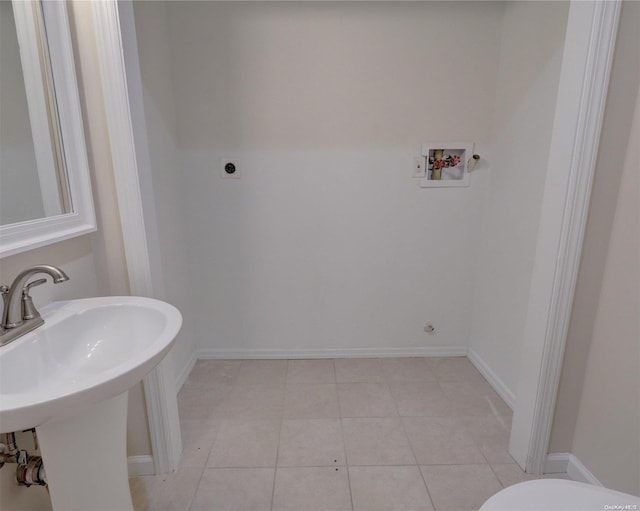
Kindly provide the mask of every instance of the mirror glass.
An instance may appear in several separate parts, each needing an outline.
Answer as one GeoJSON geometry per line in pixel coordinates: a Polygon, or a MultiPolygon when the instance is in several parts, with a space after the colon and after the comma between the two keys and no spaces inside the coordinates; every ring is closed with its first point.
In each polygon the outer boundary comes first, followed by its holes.
{"type": "Polygon", "coordinates": [[[0,257],[8,256],[95,231],[96,225],[78,86],[76,78],[74,54],[66,2],[31,0],[0,1],[0,257]]]}
{"type": "Polygon", "coordinates": [[[26,35],[17,30],[12,2],[1,1],[0,9],[0,226],[69,213],[71,208],[64,160],[58,125],[54,87],[47,42],[44,36],[44,23],[40,3],[33,2],[33,34],[35,41],[19,41],[26,35]]]}

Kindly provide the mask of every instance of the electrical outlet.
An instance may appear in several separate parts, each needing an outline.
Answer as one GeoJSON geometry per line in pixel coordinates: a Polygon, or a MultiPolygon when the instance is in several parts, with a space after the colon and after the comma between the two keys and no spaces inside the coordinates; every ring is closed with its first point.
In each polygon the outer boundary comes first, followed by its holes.
{"type": "Polygon", "coordinates": [[[414,160],[413,172],[412,177],[417,178],[422,178],[426,177],[426,158],[423,156],[416,156],[414,160]]]}
{"type": "Polygon", "coordinates": [[[223,158],[221,161],[221,177],[226,178],[241,179],[241,171],[240,166],[238,160],[223,158]]]}

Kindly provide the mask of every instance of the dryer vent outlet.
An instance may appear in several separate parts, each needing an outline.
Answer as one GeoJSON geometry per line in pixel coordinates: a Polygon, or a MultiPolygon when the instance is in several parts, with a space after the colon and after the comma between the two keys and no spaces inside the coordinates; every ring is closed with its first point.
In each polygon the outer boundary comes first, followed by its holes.
{"type": "Polygon", "coordinates": [[[240,179],[241,176],[240,167],[238,160],[228,159],[226,158],[221,160],[221,177],[224,178],[240,179]]]}

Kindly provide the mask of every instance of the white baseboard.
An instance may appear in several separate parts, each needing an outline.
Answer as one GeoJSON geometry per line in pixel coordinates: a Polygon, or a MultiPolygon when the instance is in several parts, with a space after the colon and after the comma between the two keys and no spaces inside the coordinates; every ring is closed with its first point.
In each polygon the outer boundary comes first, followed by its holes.
{"type": "Polygon", "coordinates": [[[479,356],[477,352],[469,347],[467,356],[471,362],[478,370],[509,407],[513,410],[516,402],[516,396],[496,374],[483,359],[479,356]]]}
{"type": "Polygon", "coordinates": [[[180,390],[182,386],[183,386],[194,366],[198,359],[198,353],[194,352],[190,358],[176,377],[175,381],[176,391],[176,395],[180,390]]]}
{"type": "Polygon", "coordinates": [[[543,474],[562,474],[567,473],[567,469],[569,462],[570,453],[554,453],[548,454],[543,470],[543,474]]]}
{"type": "Polygon", "coordinates": [[[223,349],[204,349],[197,352],[197,359],[293,359],[350,358],[419,357],[454,357],[467,355],[467,347],[451,346],[453,347],[417,347],[395,348],[360,348],[342,349],[338,348],[330,349],[241,349],[237,350],[223,349]]]}
{"type": "Polygon", "coordinates": [[[130,456],[127,458],[128,466],[128,471],[129,477],[141,476],[146,475],[155,475],[153,459],[152,455],[139,455],[137,456],[130,456]]]}
{"type": "Polygon", "coordinates": [[[545,463],[544,470],[544,474],[566,473],[572,480],[586,483],[598,486],[604,486],[580,460],[574,455],[570,453],[553,453],[548,455],[545,463]]]}
{"type": "Polygon", "coordinates": [[[588,469],[577,457],[570,453],[568,468],[567,466],[567,473],[572,480],[591,484],[599,486],[604,486],[588,469]]]}

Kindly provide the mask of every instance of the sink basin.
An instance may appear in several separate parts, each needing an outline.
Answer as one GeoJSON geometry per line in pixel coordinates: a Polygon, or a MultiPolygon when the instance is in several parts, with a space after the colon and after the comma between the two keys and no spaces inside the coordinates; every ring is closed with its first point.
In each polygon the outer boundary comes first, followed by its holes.
{"type": "Polygon", "coordinates": [[[45,322],[43,326],[0,349],[0,432],[10,432],[36,427],[56,418],[72,415],[87,406],[123,393],[138,382],[161,361],[170,349],[182,323],[181,313],[174,307],[158,300],[140,297],[103,297],[51,303],[40,310],[45,322]]]}

